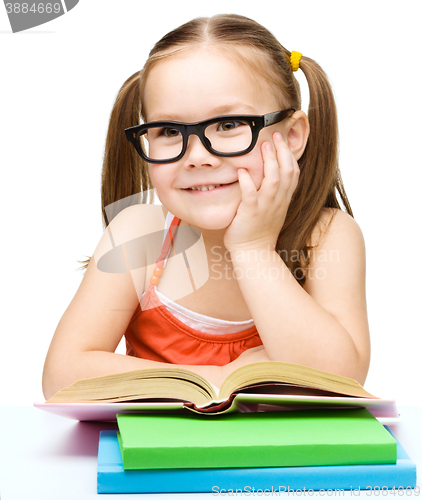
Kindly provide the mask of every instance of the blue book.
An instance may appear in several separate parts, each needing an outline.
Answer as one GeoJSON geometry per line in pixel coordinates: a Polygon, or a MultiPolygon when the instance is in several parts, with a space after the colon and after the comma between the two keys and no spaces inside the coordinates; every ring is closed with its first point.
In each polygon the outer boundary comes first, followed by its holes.
{"type": "Polygon", "coordinates": [[[340,489],[347,490],[370,491],[388,489],[404,490],[416,487],[416,467],[388,427],[385,427],[397,441],[397,464],[299,467],[204,469],[162,469],[124,470],[116,431],[101,431],[99,444],[97,478],[97,493],[175,493],[202,492],[206,493],[253,492],[261,491],[278,492],[297,490],[331,490],[340,489]]]}

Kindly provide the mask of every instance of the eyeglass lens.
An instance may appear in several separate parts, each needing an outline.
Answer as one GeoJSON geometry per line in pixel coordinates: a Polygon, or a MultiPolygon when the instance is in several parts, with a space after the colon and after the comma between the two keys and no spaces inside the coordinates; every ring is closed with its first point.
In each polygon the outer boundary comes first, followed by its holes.
{"type": "MultiPolygon", "coordinates": [[[[232,120],[226,120],[208,125],[203,133],[208,140],[215,151],[222,153],[235,153],[243,151],[251,145],[252,141],[252,130],[249,124],[240,121],[232,120]]],[[[142,147],[147,157],[154,160],[165,160],[177,157],[182,152],[183,146],[183,135],[181,131],[176,128],[168,127],[154,127],[148,129],[141,140],[142,147]]]]}

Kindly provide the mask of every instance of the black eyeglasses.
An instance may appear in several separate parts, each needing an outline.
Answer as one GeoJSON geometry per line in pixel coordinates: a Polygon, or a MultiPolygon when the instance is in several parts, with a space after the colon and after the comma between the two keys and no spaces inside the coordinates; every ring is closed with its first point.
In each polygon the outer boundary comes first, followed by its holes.
{"type": "Polygon", "coordinates": [[[280,122],[293,114],[296,110],[292,108],[263,115],[232,115],[220,116],[207,120],[195,123],[184,123],[169,121],[158,121],[146,123],[125,129],[127,140],[132,143],[138,153],[146,162],[159,164],[175,162],[181,159],[186,152],[189,136],[193,134],[198,136],[206,149],[215,156],[224,157],[234,157],[247,154],[255,147],[260,131],[266,127],[280,122]]]}

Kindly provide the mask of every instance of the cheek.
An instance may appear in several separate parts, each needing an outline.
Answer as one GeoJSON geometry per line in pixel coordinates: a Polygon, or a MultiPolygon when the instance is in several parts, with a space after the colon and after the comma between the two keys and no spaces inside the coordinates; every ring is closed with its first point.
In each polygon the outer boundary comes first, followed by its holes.
{"type": "Polygon", "coordinates": [[[261,152],[261,143],[258,143],[252,151],[243,157],[239,157],[236,166],[239,168],[246,168],[248,171],[256,188],[258,190],[264,177],[264,167],[263,160],[261,152]]]}
{"type": "Polygon", "coordinates": [[[151,181],[155,189],[160,193],[164,193],[170,189],[172,176],[170,172],[161,168],[160,169],[161,165],[150,165],[149,173],[151,181]]]}

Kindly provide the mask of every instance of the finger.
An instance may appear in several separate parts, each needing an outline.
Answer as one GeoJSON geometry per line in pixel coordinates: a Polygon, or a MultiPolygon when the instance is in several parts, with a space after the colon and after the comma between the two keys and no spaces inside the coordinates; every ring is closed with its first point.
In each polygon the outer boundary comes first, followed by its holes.
{"type": "Polygon", "coordinates": [[[254,183],[248,171],[243,168],[238,168],[238,176],[239,184],[241,189],[242,197],[242,202],[249,204],[255,204],[257,201],[257,191],[254,183]]]}
{"type": "Polygon", "coordinates": [[[278,163],[280,164],[280,182],[284,191],[288,193],[293,185],[297,184],[299,169],[296,159],[281,134],[275,132],[274,137],[274,143],[276,147],[278,163]]]}
{"type": "Polygon", "coordinates": [[[264,169],[264,178],[262,182],[260,192],[261,191],[269,196],[274,197],[277,193],[279,189],[280,183],[280,168],[276,152],[273,146],[268,142],[264,142],[262,145],[262,150],[264,169]]]}

